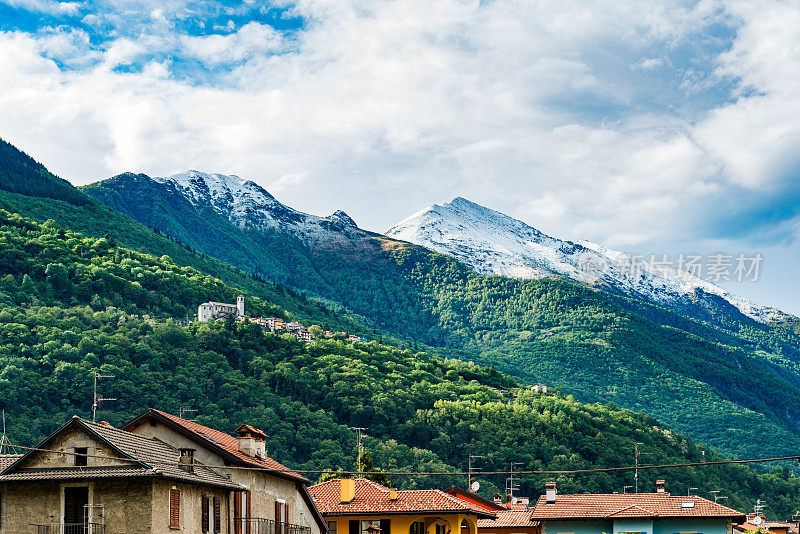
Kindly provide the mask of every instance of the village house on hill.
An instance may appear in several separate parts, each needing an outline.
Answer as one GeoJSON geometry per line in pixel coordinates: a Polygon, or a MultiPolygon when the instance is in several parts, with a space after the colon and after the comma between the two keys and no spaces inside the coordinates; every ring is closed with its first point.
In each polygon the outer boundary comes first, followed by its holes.
{"type": "Polygon", "coordinates": [[[308,480],[268,457],[263,445],[264,433],[246,424],[237,428],[237,437],[155,410],[150,409],[119,429],[104,423],[95,423],[75,417],[25,455],[0,459],[0,486],[0,530],[5,534],[113,534],[190,532],[237,534],[325,534],[326,526],[307,489],[308,480]]]}
{"type": "Polygon", "coordinates": [[[485,509],[438,490],[397,490],[362,478],[352,479],[335,479],[309,487],[316,504],[326,521],[330,534],[446,534],[450,533],[477,534],[477,523],[479,519],[496,517],[485,509]]]}

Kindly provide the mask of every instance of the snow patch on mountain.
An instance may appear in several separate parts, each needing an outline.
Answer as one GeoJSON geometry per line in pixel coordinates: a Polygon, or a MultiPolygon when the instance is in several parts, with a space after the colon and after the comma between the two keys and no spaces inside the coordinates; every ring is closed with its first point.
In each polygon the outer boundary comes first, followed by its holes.
{"type": "Polygon", "coordinates": [[[454,257],[467,264],[480,273],[522,278],[562,277],[588,285],[618,292],[636,298],[642,298],[670,308],[686,309],[702,305],[712,305],[715,297],[726,301],[748,317],[763,323],[784,320],[790,316],[779,310],[758,305],[687,272],[646,262],[635,262],[629,254],[584,241],[575,243],[551,237],[516,219],[459,197],[448,203],[432,205],[410,216],[388,230],[386,236],[411,242],[454,257]]]}
{"type": "Polygon", "coordinates": [[[189,200],[198,210],[210,209],[225,217],[232,223],[242,229],[270,230],[272,229],[286,231],[306,241],[340,239],[354,232],[361,232],[354,221],[344,212],[340,210],[329,217],[321,217],[300,212],[281,203],[255,182],[232,175],[227,175],[190,170],[166,177],[157,177],[152,180],[174,188],[180,194],[189,200]]]}

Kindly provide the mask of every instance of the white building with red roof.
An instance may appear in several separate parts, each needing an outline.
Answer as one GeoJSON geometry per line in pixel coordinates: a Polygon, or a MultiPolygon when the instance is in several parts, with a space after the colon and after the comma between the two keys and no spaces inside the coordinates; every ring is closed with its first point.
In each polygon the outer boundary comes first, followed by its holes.
{"type": "Polygon", "coordinates": [[[477,523],[479,519],[496,517],[492,512],[440,490],[397,490],[362,478],[352,479],[335,479],[312,486],[308,489],[326,521],[331,534],[461,534],[477,534],[477,523]]]}
{"type": "Polygon", "coordinates": [[[743,521],[745,517],[742,513],[698,496],[671,495],[664,490],[664,481],[658,481],[656,493],[558,495],[555,483],[547,483],[546,494],[540,497],[531,514],[531,520],[542,522],[542,534],[732,534],[732,524],[743,521]]]}
{"type": "Polygon", "coordinates": [[[181,450],[189,451],[194,460],[212,468],[243,489],[231,492],[227,503],[231,509],[230,514],[233,519],[229,532],[233,534],[249,534],[257,532],[268,532],[272,534],[324,534],[326,525],[308,490],[308,480],[268,456],[265,445],[266,433],[252,426],[243,424],[234,430],[236,436],[151,408],[124,425],[123,429],[129,432],[161,441],[181,450]]]}

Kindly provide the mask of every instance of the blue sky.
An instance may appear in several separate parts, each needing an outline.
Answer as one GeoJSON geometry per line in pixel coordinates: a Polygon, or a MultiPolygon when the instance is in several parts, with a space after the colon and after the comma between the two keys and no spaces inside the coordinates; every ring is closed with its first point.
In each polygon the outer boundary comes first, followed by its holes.
{"type": "Polygon", "coordinates": [[[617,249],[643,253],[763,253],[763,274],[758,283],[726,285],[744,296],[800,314],[800,285],[794,281],[800,256],[800,75],[800,7],[796,2],[676,1],[506,0],[317,0],[250,2],[0,0],[0,134],[78,185],[128,170],[163,176],[191,168],[235,174],[255,180],[291,206],[320,215],[344,208],[361,226],[380,231],[422,207],[460,195],[516,217],[556,237],[592,240],[617,249]]]}

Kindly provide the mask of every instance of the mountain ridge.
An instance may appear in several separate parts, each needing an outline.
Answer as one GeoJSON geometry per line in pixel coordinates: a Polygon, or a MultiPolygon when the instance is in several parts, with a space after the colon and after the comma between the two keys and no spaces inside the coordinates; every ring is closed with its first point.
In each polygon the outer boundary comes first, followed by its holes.
{"type": "Polygon", "coordinates": [[[586,241],[571,242],[552,237],[517,219],[457,196],[451,202],[431,205],[411,215],[387,230],[387,236],[408,241],[457,258],[481,273],[523,278],[541,278],[549,276],[561,276],[583,284],[622,293],[627,296],[641,298],[682,311],[694,312],[700,316],[706,315],[702,308],[715,307],[717,297],[726,301],[746,317],[764,323],[797,319],[792,315],[768,306],[762,306],[725,290],[686,271],[679,271],[668,266],[645,262],[634,262],[629,254],[586,241]]]}

